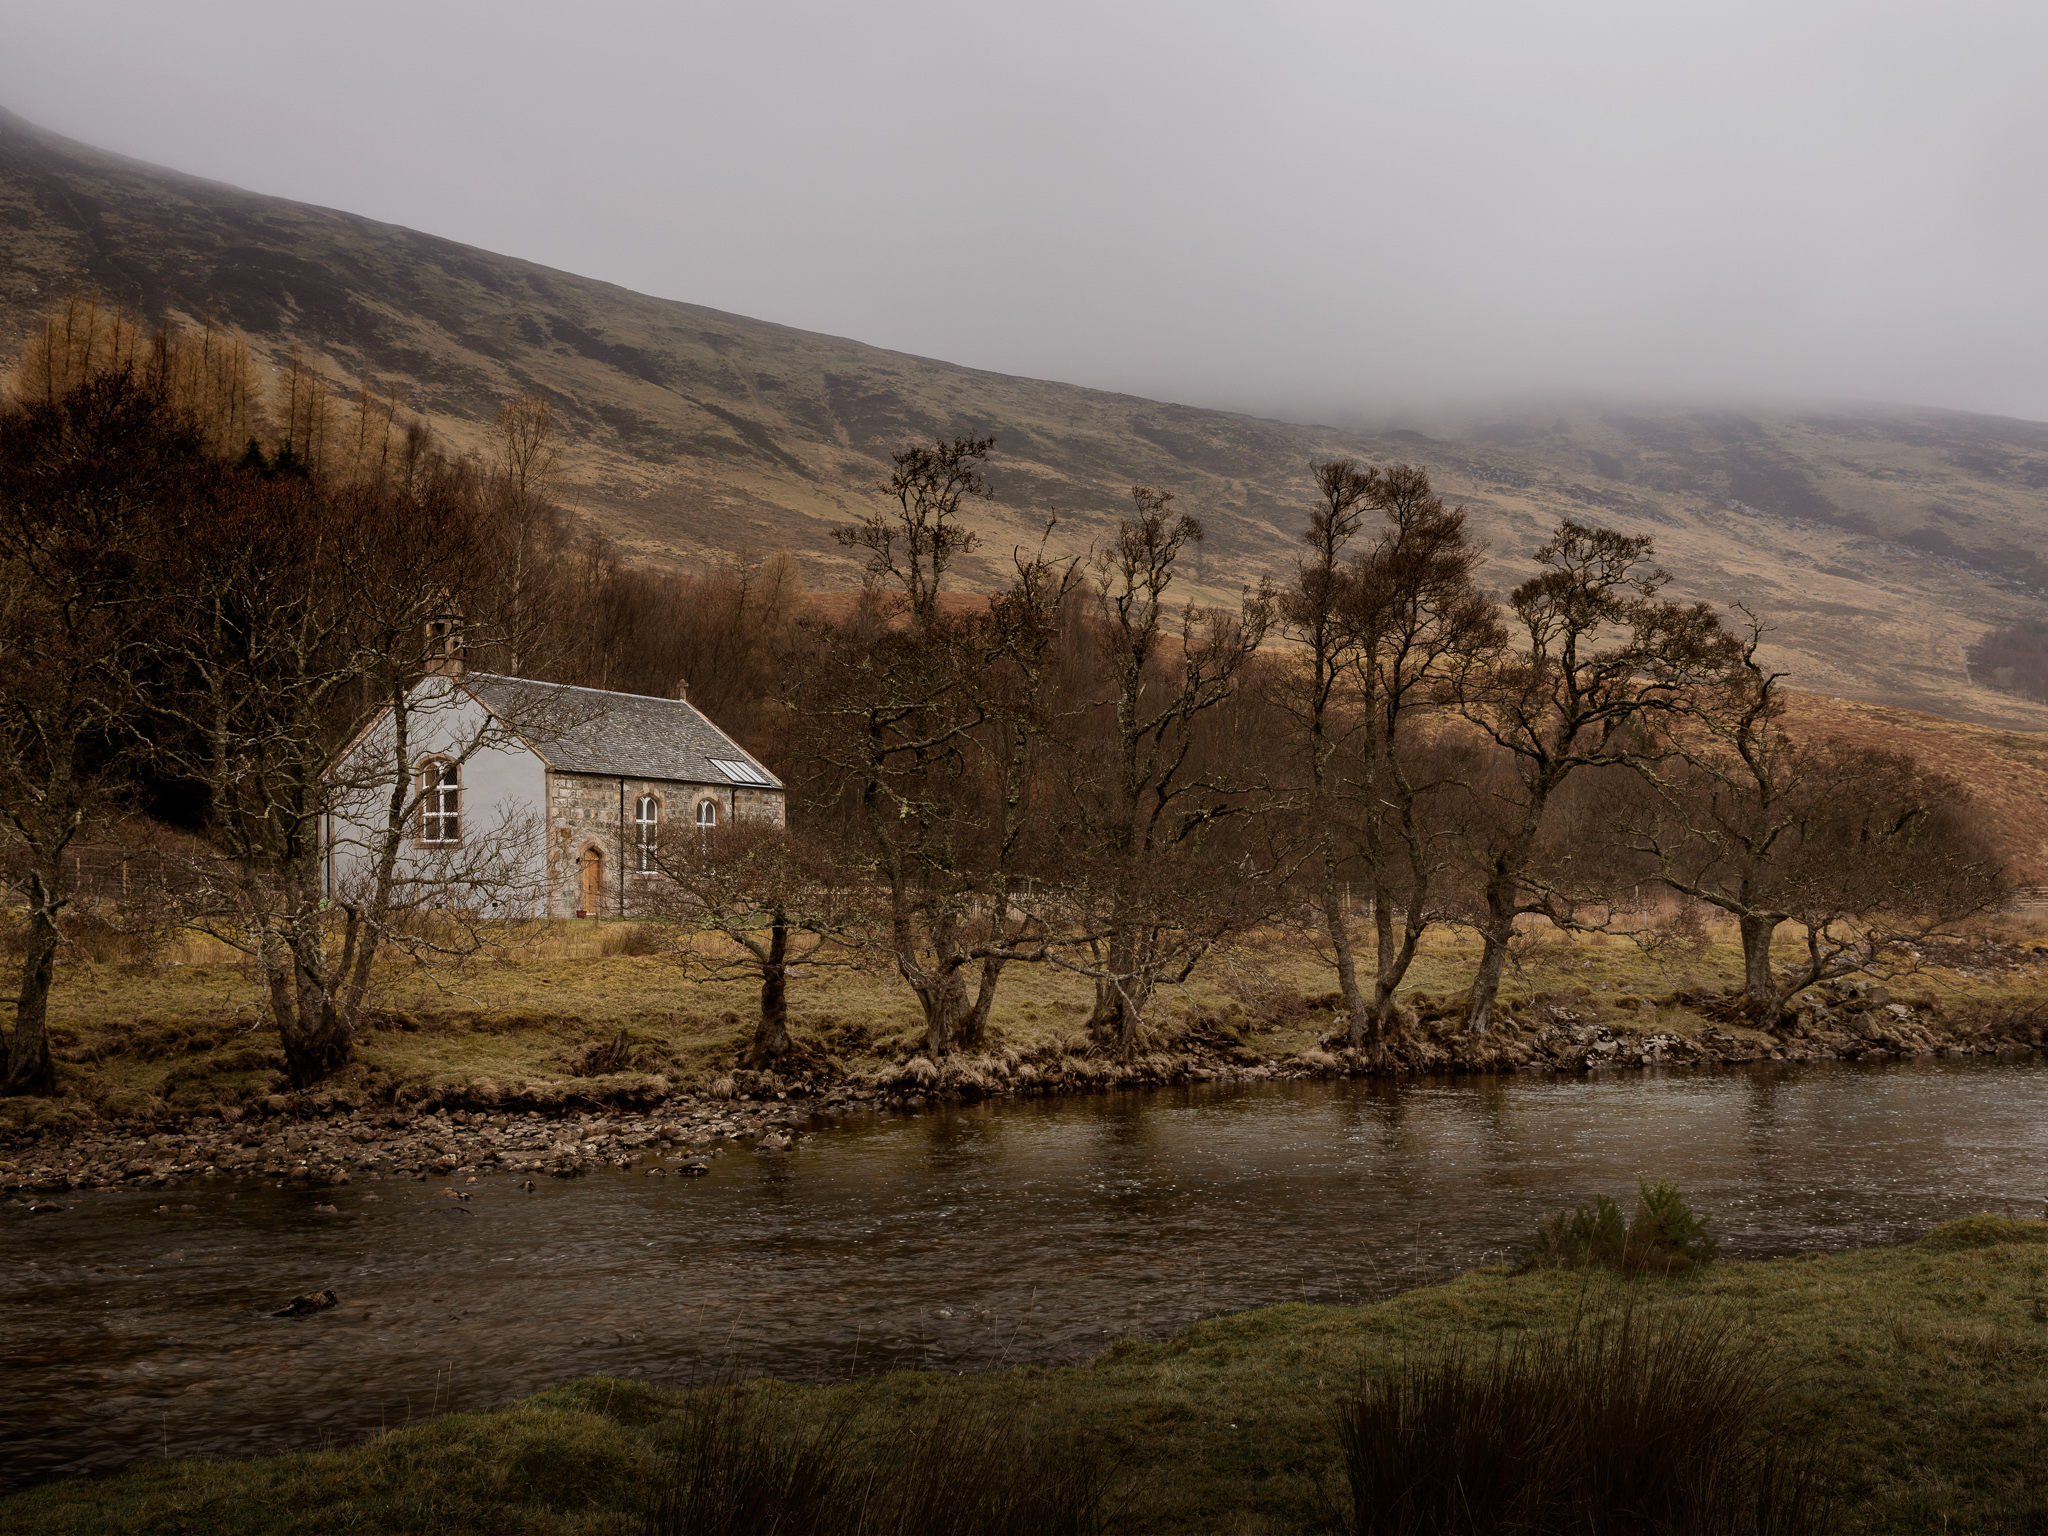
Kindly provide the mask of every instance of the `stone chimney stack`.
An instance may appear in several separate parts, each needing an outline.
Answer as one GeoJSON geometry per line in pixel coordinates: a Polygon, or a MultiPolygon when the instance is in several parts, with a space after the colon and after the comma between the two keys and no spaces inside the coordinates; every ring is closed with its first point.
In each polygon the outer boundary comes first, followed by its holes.
{"type": "Polygon", "coordinates": [[[460,618],[449,613],[429,619],[425,627],[425,674],[460,678],[464,671],[464,654],[460,618]]]}

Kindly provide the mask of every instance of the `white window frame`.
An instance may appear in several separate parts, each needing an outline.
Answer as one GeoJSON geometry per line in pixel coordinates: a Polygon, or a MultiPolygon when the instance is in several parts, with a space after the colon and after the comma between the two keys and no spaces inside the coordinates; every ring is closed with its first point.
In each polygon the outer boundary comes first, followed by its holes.
{"type": "Polygon", "coordinates": [[[719,804],[715,798],[705,798],[697,802],[695,813],[696,825],[701,832],[718,826],[719,804]]]}
{"type": "Polygon", "coordinates": [[[634,823],[637,872],[644,874],[656,872],[655,855],[661,820],[662,804],[659,796],[649,793],[636,797],[634,809],[634,823]]]}
{"type": "Polygon", "coordinates": [[[422,764],[420,772],[421,791],[419,804],[418,841],[422,846],[437,847],[458,846],[461,841],[461,790],[459,761],[445,758],[429,758],[422,764]]]}

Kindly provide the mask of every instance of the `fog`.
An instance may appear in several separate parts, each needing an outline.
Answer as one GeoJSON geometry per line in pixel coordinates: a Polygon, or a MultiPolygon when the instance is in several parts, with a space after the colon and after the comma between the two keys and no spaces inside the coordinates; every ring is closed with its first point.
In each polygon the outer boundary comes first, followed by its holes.
{"type": "Polygon", "coordinates": [[[1083,3],[537,4],[508,0],[326,6],[66,2],[0,7],[0,106],[104,148],[267,193],[348,209],[638,289],[957,362],[1203,404],[1330,420],[1532,395],[1891,400],[2048,419],[2048,89],[2048,6],[2034,3],[1707,3],[1083,3]]]}

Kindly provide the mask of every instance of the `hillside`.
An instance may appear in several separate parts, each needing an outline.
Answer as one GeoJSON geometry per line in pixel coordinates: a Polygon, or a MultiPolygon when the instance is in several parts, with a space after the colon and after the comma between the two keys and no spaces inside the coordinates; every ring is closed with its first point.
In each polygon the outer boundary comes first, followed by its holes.
{"type": "Polygon", "coordinates": [[[10,352],[49,303],[72,284],[96,285],[149,316],[217,314],[271,355],[297,344],[340,383],[366,376],[405,394],[456,442],[472,441],[506,395],[537,389],[554,401],[566,429],[572,499],[641,559],[688,562],[719,550],[791,548],[814,587],[849,587],[855,572],[828,532],[867,502],[892,450],[909,439],[977,430],[997,435],[999,505],[983,518],[984,561],[964,579],[987,582],[1056,504],[1065,548],[1082,549],[1113,525],[1134,482],[1168,486],[1210,529],[1195,588],[1213,600],[1288,566],[1312,458],[1337,453],[1423,462],[1473,513],[1503,585],[1561,515],[1653,534],[1682,594],[1751,605],[1775,625],[1776,659],[1807,689],[2012,728],[2048,728],[2048,709],[1983,690],[1966,677],[1962,652],[1988,625],[2048,615],[2048,426],[1924,410],[1806,412],[1552,410],[1386,431],[1291,424],[983,372],[630,291],[353,215],[265,197],[106,154],[0,113],[0,347],[10,352]]]}

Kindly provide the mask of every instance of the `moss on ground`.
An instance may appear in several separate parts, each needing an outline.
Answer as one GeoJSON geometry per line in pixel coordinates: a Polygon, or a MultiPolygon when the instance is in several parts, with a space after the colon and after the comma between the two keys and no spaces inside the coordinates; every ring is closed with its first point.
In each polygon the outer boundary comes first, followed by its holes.
{"type": "MultiPolygon", "coordinates": [[[[1653,1309],[1703,1304],[1724,1309],[1774,1355],[1788,1382],[1780,1434],[1829,1438],[1838,1451],[1849,1508],[1847,1532],[2036,1532],[2048,1514],[2048,1224],[1984,1216],[1946,1225],[1917,1244],[1754,1263],[1719,1263],[1689,1278],[1636,1282],[1639,1303],[1653,1309]]],[[[842,1385],[757,1384],[804,1418],[846,1414],[879,1452],[888,1427],[942,1393],[1017,1405],[1043,1425],[1104,1436],[1119,1460],[1120,1531],[1276,1533],[1326,1531],[1341,1487],[1329,1406],[1362,1369],[1451,1343],[1482,1350],[1518,1330],[1562,1329],[1580,1309],[1616,1306],[1628,1288],[1607,1276],[1489,1269],[1360,1310],[1285,1305],[1205,1321],[1164,1343],[1117,1342],[1086,1369],[1025,1368],[964,1378],[911,1372],[842,1385]]],[[[46,1486],[0,1503],[0,1531],[76,1536],[122,1533],[523,1533],[588,1536],[637,1531],[637,1492],[656,1465],[683,1396],[634,1383],[591,1379],[548,1392],[494,1413],[451,1415],[346,1449],[252,1462],[147,1464],[113,1479],[46,1486]]]]}

